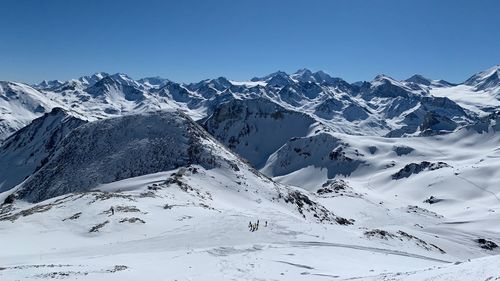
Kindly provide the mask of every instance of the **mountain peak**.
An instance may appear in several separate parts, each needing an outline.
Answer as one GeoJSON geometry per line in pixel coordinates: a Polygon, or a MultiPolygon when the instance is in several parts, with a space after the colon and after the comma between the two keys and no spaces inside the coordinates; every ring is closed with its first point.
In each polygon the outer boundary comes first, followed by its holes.
{"type": "Polygon", "coordinates": [[[294,82],[287,73],[286,73],[282,71],[277,71],[279,72],[275,72],[270,78],[266,80],[268,84],[267,83],[268,86],[279,87],[283,87],[291,84],[294,82]]]}
{"type": "Polygon", "coordinates": [[[277,76],[286,77],[284,76],[288,77],[288,75],[286,72],[279,70],[277,71],[262,77],[255,77],[251,79],[252,82],[263,81],[267,82],[268,81],[274,77],[277,76]]]}
{"type": "Polygon", "coordinates": [[[379,74],[374,77],[373,82],[382,82],[386,81],[387,82],[391,82],[396,81],[396,80],[389,76],[385,74],[379,74]]]}
{"type": "Polygon", "coordinates": [[[405,80],[403,81],[407,82],[411,82],[414,83],[429,86],[430,84],[431,86],[432,80],[425,77],[419,74],[416,74],[405,80]]]}
{"type": "Polygon", "coordinates": [[[477,73],[472,76],[464,82],[464,84],[471,85],[482,81],[487,79],[492,76],[499,76],[500,72],[500,65],[496,65],[492,67],[483,71],[477,73]]]}
{"type": "Polygon", "coordinates": [[[42,82],[33,85],[34,88],[44,90],[49,89],[53,89],[58,87],[64,84],[64,82],[60,80],[43,80],[42,82]]]}
{"type": "Polygon", "coordinates": [[[299,69],[294,73],[296,74],[308,72],[311,73],[313,72],[309,69],[305,67],[299,69]]]}
{"type": "Polygon", "coordinates": [[[481,72],[475,74],[465,81],[464,84],[471,86],[473,86],[478,90],[488,90],[488,89],[500,87],[500,65],[496,65],[481,72]]]}
{"type": "Polygon", "coordinates": [[[108,76],[114,79],[128,81],[132,80],[133,82],[134,80],[126,74],[122,73],[115,73],[115,74],[108,76]]]}
{"type": "Polygon", "coordinates": [[[77,79],[75,79],[84,85],[84,86],[88,87],[92,86],[100,80],[104,78],[105,77],[109,76],[109,74],[104,72],[96,72],[95,74],[80,77],[77,79]]]}
{"type": "Polygon", "coordinates": [[[315,76],[314,78],[313,76],[313,72],[310,70],[306,68],[304,68],[297,70],[295,73],[290,76],[293,79],[302,82],[316,82],[315,76]]]}
{"type": "Polygon", "coordinates": [[[145,77],[138,80],[136,81],[139,82],[139,83],[144,85],[147,87],[160,87],[164,84],[169,82],[169,80],[161,77],[159,76],[156,76],[152,77],[145,77]]]}

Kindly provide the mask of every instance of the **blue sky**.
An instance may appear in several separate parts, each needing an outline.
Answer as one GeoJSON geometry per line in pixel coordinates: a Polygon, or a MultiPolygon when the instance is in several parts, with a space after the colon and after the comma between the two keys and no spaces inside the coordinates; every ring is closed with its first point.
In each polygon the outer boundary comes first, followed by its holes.
{"type": "Polygon", "coordinates": [[[303,67],[313,70],[322,70],[351,82],[371,79],[377,74],[382,73],[401,79],[419,73],[432,78],[440,78],[459,83],[475,72],[500,64],[500,1],[496,0],[384,0],[348,0],[344,1],[326,0],[256,0],[252,1],[224,0],[141,1],[117,0],[2,0],[0,7],[0,80],[12,80],[32,83],[45,79],[68,79],[99,71],[127,73],[134,78],[157,75],[177,81],[186,82],[221,76],[237,80],[242,80],[280,70],[291,72],[303,67]]]}

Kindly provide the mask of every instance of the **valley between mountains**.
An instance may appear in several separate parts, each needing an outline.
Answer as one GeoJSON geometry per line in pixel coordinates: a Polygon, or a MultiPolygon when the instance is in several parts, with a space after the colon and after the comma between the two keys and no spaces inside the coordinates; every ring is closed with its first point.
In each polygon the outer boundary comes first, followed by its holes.
{"type": "Polygon", "coordinates": [[[44,81],[36,85],[0,80],[0,280],[389,280],[500,280],[500,69],[498,65],[473,75],[462,83],[457,84],[416,75],[402,81],[380,74],[374,80],[351,83],[323,72],[301,69],[291,75],[281,71],[244,81],[233,81],[222,77],[184,84],[157,77],[134,79],[124,74],[99,73],[67,81],[44,81]]]}

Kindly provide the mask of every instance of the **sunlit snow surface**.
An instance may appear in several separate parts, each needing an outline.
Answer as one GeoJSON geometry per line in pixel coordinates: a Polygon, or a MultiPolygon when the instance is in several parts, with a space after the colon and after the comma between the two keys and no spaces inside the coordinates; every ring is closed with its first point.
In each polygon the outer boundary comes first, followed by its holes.
{"type": "MultiPolygon", "coordinates": [[[[346,180],[354,191],[324,196],[309,194],[338,215],[356,220],[349,226],[317,222],[303,218],[285,205],[275,205],[259,194],[257,186],[264,184],[248,171],[240,171],[249,187],[238,185],[239,178],[226,170],[197,168],[198,173],[184,172],[181,179],[194,189],[190,192],[164,182],[178,170],[142,176],[99,186],[96,190],[115,193],[94,192],[60,197],[39,203],[41,212],[15,218],[3,216],[0,226],[2,280],[51,280],[57,278],[68,280],[179,280],[320,280],[359,278],[363,280],[482,280],[491,277],[500,277],[497,257],[480,258],[499,252],[481,249],[474,240],[481,237],[494,240],[499,238],[499,189],[495,182],[499,165],[496,147],[499,142],[498,136],[492,133],[480,135],[464,132],[450,136],[418,139],[394,139],[392,143],[384,143],[382,138],[353,137],[351,142],[361,148],[375,145],[379,147],[372,160],[385,166],[384,158],[396,159],[398,165],[387,169],[374,167],[372,171],[361,171],[346,180]],[[425,159],[431,155],[454,166],[411,176],[407,179],[394,181],[388,176],[401,168],[400,164],[425,159]],[[397,157],[392,149],[395,144],[412,146],[416,151],[397,157]],[[385,230],[396,237],[369,236],[365,233],[377,229],[385,230]],[[430,205],[421,202],[431,194],[446,200],[430,205]],[[259,231],[249,232],[248,223],[259,219],[259,231]],[[97,232],[88,232],[94,227],[107,221],[97,232]],[[415,239],[397,235],[399,231],[412,235],[415,239]],[[459,153],[448,153],[452,148],[459,153]]],[[[18,202],[11,214],[17,214],[22,209],[31,209],[34,205],[18,202]]],[[[298,175],[289,179],[290,183],[300,183],[300,170],[298,175]]],[[[308,189],[314,190],[315,180],[311,177],[308,189]]],[[[318,184],[324,181],[318,176],[318,184]]]]}
{"type": "Polygon", "coordinates": [[[0,202],[8,201],[0,207],[0,280],[346,280],[500,280],[500,249],[492,243],[500,244],[500,118],[481,119],[500,107],[497,83],[499,67],[475,75],[459,86],[415,76],[411,80],[429,84],[416,85],[379,75],[364,90],[354,93],[338,80],[322,72],[313,73],[305,69],[289,76],[280,71],[245,83],[218,78],[187,85],[176,84],[162,78],[147,78],[136,81],[125,75],[100,73],[75,80],[45,82],[33,88],[20,83],[0,82],[0,136],[4,140],[0,157],[0,202]],[[440,111],[461,124],[453,133],[418,137],[420,122],[429,109],[440,111]],[[404,138],[381,136],[404,125],[415,125],[404,138]],[[20,199],[9,205],[10,195],[27,188],[28,203],[20,199]],[[55,107],[65,108],[48,113],[21,131],[16,130],[55,107]],[[60,196],[29,196],[45,190],[60,196]],[[245,157],[255,170],[221,143],[245,157]],[[466,109],[467,115],[451,101],[432,97],[446,97],[466,109]],[[251,232],[248,224],[258,222],[259,229],[251,232]],[[182,110],[198,123],[175,110],[182,110]]]}

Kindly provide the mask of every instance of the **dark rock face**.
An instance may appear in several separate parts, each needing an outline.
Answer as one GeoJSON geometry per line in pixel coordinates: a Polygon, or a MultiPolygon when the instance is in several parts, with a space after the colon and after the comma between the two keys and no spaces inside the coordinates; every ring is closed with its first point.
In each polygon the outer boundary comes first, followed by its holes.
{"type": "Polygon", "coordinates": [[[423,203],[435,204],[436,203],[443,201],[443,199],[440,199],[433,196],[430,196],[429,198],[423,201],[423,203]]]}
{"type": "Polygon", "coordinates": [[[405,155],[409,154],[415,150],[414,148],[406,146],[395,146],[393,149],[395,153],[399,156],[405,155]]]}
{"type": "Polygon", "coordinates": [[[414,174],[417,174],[425,170],[430,170],[428,171],[436,170],[441,168],[450,167],[447,163],[441,162],[437,162],[433,163],[426,161],[424,161],[420,163],[411,163],[406,165],[406,166],[396,173],[392,175],[392,179],[397,180],[404,178],[407,178],[414,174]]]}
{"type": "Polygon", "coordinates": [[[433,112],[428,112],[425,116],[421,125],[420,124],[421,135],[426,136],[439,134],[451,132],[455,130],[458,126],[458,125],[448,117],[439,115],[433,112]]]}
{"type": "Polygon", "coordinates": [[[492,250],[498,247],[498,245],[492,241],[484,239],[485,238],[480,238],[475,240],[479,245],[482,248],[488,250],[492,250]]]}
{"type": "Polygon", "coordinates": [[[336,197],[340,196],[355,197],[359,198],[362,197],[362,194],[356,193],[352,187],[345,181],[341,179],[330,179],[325,182],[316,192],[318,196],[326,198],[329,197],[336,197]]]}
{"type": "Polygon", "coordinates": [[[467,130],[475,131],[479,133],[486,133],[490,131],[492,131],[496,132],[500,131],[500,111],[498,111],[490,114],[480,119],[474,124],[467,126],[467,130]]]}
{"type": "Polygon", "coordinates": [[[319,116],[318,117],[330,120],[336,115],[340,114],[344,105],[343,102],[337,99],[333,98],[329,98],[324,101],[316,107],[315,111],[315,115],[319,116]]]}
{"type": "Polygon", "coordinates": [[[388,231],[380,229],[373,229],[365,232],[364,231],[364,235],[368,238],[373,239],[373,238],[377,239],[388,240],[398,240],[402,242],[410,242],[428,251],[436,251],[442,254],[446,253],[444,250],[433,244],[427,242],[417,237],[406,232],[400,230],[395,233],[392,233],[388,231]]]}
{"type": "Polygon", "coordinates": [[[317,194],[320,195],[331,193],[335,193],[344,192],[351,189],[351,187],[343,180],[337,179],[339,180],[329,180],[323,184],[321,188],[317,190],[317,194]]]}

